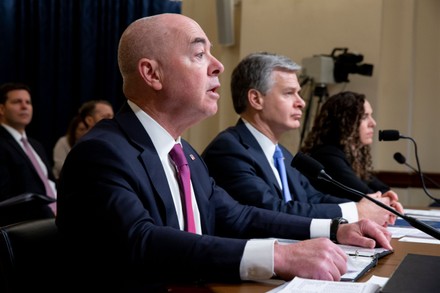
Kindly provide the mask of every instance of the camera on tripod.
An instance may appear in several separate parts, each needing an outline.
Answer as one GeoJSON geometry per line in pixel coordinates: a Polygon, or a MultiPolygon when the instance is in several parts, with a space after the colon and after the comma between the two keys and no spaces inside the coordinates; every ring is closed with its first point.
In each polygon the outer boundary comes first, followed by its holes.
{"type": "Polygon", "coordinates": [[[336,83],[349,82],[348,75],[351,74],[358,74],[368,76],[372,76],[373,70],[373,65],[371,64],[362,63],[363,59],[363,55],[348,52],[348,48],[335,48],[330,55],[318,55],[308,58],[304,58],[302,61],[303,68],[302,73],[306,76],[313,79],[315,83],[322,84],[332,84],[336,83]]]}

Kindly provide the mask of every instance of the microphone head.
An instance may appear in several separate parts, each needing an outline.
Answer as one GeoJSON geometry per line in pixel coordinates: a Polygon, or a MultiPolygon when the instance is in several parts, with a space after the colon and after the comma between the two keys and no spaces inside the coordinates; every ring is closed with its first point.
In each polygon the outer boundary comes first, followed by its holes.
{"type": "Polygon", "coordinates": [[[395,141],[400,139],[401,138],[400,134],[398,130],[379,130],[379,141],[395,141]]]}
{"type": "Polygon", "coordinates": [[[400,164],[405,164],[406,160],[406,159],[400,152],[396,152],[393,157],[394,157],[395,160],[400,164]]]}
{"type": "Polygon", "coordinates": [[[305,153],[298,152],[294,157],[291,163],[291,166],[295,168],[307,177],[309,178],[313,178],[314,179],[320,177],[322,174],[324,167],[321,163],[309,156],[304,154],[305,153]]]}

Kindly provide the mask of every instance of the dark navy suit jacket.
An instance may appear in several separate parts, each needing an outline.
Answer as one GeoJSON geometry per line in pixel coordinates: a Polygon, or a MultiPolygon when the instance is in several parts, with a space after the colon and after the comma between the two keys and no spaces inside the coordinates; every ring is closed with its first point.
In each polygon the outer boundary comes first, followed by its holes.
{"type": "MultiPolygon", "coordinates": [[[[40,178],[31,161],[18,143],[8,131],[4,127],[0,125],[0,201],[25,193],[31,193],[46,194],[44,183],[40,178]]],[[[27,204],[14,207],[4,208],[0,210],[0,225],[24,220],[42,218],[49,218],[54,216],[52,211],[46,204],[42,205],[35,205],[27,204]]],[[[29,142],[45,164],[49,174],[49,178],[54,181],[54,177],[52,173],[49,161],[43,146],[36,140],[28,137],[29,142]]]]}
{"type": "Polygon", "coordinates": [[[307,178],[290,165],[293,155],[284,147],[280,145],[284,155],[289,187],[293,201],[286,203],[283,198],[281,190],[275,176],[263,151],[255,138],[248,129],[241,118],[236,125],[223,131],[207,146],[202,155],[211,175],[219,186],[223,187],[228,193],[241,203],[281,212],[316,218],[332,218],[342,216],[341,210],[337,203],[349,202],[347,199],[343,199],[317,191],[311,184],[307,178]]]}
{"type": "Polygon", "coordinates": [[[78,142],[70,152],[64,164],[59,184],[57,225],[64,240],[62,249],[73,257],[68,263],[75,262],[81,266],[81,280],[73,276],[69,276],[77,282],[87,280],[91,282],[88,288],[96,284],[101,289],[107,286],[114,291],[148,290],[160,283],[202,280],[239,281],[239,267],[247,238],[272,237],[304,239],[310,237],[310,218],[298,217],[240,204],[214,183],[202,159],[186,141],[182,140],[183,148],[190,166],[191,178],[200,214],[203,236],[197,235],[179,230],[176,212],[166,176],[155,148],[149,136],[129,106],[125,104],[113,120],[102,120],[78,142]]]}

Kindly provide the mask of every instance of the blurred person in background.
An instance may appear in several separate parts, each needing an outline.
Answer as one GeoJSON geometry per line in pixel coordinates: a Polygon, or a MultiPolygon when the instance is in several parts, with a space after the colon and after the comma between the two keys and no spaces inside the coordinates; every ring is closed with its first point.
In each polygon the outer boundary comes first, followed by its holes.
{"type": "Polygon", "coordinates": [[[67,131],[65,135],[59,138],[54,147],[53,152],[53,158],[54,164],[53,169],[53,173],[56,179],[58,179],[63,165],[66,157],[69,152],[73,146],[78,140],[83,135],[87,132],[87,128],[85,124],[79,115],[75,115],[70,122],[67,131]]]}
{"type": "Polygon", "coordinates": [[[110,102],[103,100],[91,100],[86,102],[80,107],[79,111],[79,115],[87,128],[88,129],[92,128],[96,123],[103,119],[109,119],[113,118],[114,114],[113,108],[110,102]]]}
{"type": "MultiPolygon", "coordinates": [[[[27,85],[19,83],[7,83],[0,86],[0,201],[11,199],[27,193],[33,193],[45,195],[56,200],[56,193],[55,178],[52,172],[52,168],[45,150],[42,144],[36,140],[26,135],[26,127],[31,123],[33,115],[33,109],[30,89],[27,85]]],[[[50,205],[46,203],[34,202],[33,201],[18,205],[5,207],[0,212],[0,225],[4,225],[21,221],[34,219],[51,218],[55,216],[56,208],[54,204],[50,205]]]]}

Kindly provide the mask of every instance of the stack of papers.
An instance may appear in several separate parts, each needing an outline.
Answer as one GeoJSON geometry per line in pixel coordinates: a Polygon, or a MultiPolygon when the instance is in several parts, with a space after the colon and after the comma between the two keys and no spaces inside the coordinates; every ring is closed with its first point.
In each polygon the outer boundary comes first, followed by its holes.
{"type": "MultiPolygon", "coordinates": [[[[411,242],[423,243],[440,244],[440,240],[436,239],[422,231],[419,230],[413,227],[403,219],[399,218],[394,225],[388,227],[388,229],[391,233],[393,238],[400,238],[399,242],[400,241],[411,242]]],[[[427,224],[436,229],[440,229],[440,210],[436,209],[428,210],[406,209],[403,212],[407,215],[417,219],[427,224]]]]}
{"type": "Polygon", "coordinates": [[[380,292],[381,288],[383,288],[389,279],[387,278],[372,276],[369,281],[365,282],[354,283],[327,281],[316,280],[300,278],[301,277],[295,277],[292,281],[288,282],[269,291],[266,293],[302,293],[306,292],[311,293],[341,293],[345,292],[350,293],[375,293],[380,292]]]}

